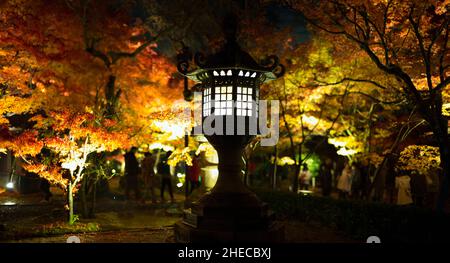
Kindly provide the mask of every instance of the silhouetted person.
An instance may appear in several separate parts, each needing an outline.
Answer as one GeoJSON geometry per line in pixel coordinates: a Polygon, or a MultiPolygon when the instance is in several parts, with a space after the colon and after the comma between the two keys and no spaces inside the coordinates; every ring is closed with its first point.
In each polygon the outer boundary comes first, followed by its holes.
{"type": "Polygon", "coordinates": [[[320,168],[320,175],[322,190],[322,195],[326,197],[329,196],[330,196],[332,188],[332,175],[331,173],[332,163],[331,159],[326,158],[325,162],[320,168]]]}
{"type": "Polygon", "coordinates": [[[361,171],[358,165],[354,164],[352,164],[351,169],[351,195],[353,199],[357,199],[361,198],[362,192],[362,181],[361,176],[362,178],[361,171]]]}
{"type": "Polygon", "coordinates": [[[137,201],[141,198],[138,184],[139,164],[135,156],[137,149],[136,147],[132,147],[130,151],[125,154],[125,167],[126,189],[126,195],[127,199],[130,199],[130,192],[134,190],[135,197],[137,201]]]}
{"type": "Polygon", "coordinates": [[[364,166],[360,167],[361,175],[361,197],[364,201],[365,200],[368,198],[368,193],[370,185],[370,181],[371,171],[372,173],[375,169],[371,163],[369,166],[364,166]]]}
{"type": "Polygon", "coordinates": [[[339,177],[337,185],[337,188],[339,192],[339,198],[343,199],[347,199],[351,191],[352,183],[352,169],[348,163],[347,163],[342,171],[341,175],[339,177]]]}
{"type": "MultiPolygon", "coordinates": [[[[434,166],[426,173],[427,189],[426,199],[426,203],[428,207],[433,208],[436,204],[437,198],[439,191],[439,178],[441,170],[435,163],[434,166]]],[[[433,159],[432,162],[436,163],[433,159]]]]}
{"type": "Polygon", "coordinates": [[[309,188],[311,176],[311,172],[308,169],[308,167],[306,163],[304,165],[303,163],[303,168],[301,173],[300,174],[300,189],[303,190],[308,190],[309,188]]]}
{"type": "Polygon", "coordinates": [[[402,173],[403,174],[401,174],[395,178],[395,186],[397,190],[397,205],[409,205],[413,203],[413,201],[411,191],[411,180],[410,176],[406,175],[402,173]]]}
{"type": "Polygon", "coordinates": [[[41,178],[40,181],[40,189],[42,192],[44,196],[44,200],[42,201],[50,202],[51,200],[52,194],[50,190],[50,186],[51,186],[48,180],[43,178],[41,178]]]}
{"type": "Polygon", "coordinates": [[[410,180],[411,187],[411,191],[413,199],[415,205],[420,207],[424,206],[425,201],[425,197],[427,193],[427,185],[426,176],[416,171],[412,171],[411,174],[411,182],[410,180]]]}
{"type": "Polygon", "coordinates": [[[156,160],[153,155],[149,152],[145,153],[145,158],[142,160],[141,165],[141,174],[144,182],[145,188],[145,192],[146,192],[150,191],[152,203],[156,203],[156,198],[154,190],[155,184],[155,166],[156,160]]]}
{"type": "Polygon", "coordinates": [[[170,167],[168,163],[168,159],[172,153],[171,151],[168,151],[163,159],[159,162],[157,171],[158,173],[161,177],[161,201],[163,202],[165,201],[164,194],[164,192],[167,185],[169,193],[169,194],[171,198],[171,201],[174,202],[174,198],[173,194],[171,178],[171,171],[170,167]]]}
{"type": "Polygon", "coordinates": [[[187,169],[187,175],[186,173],[187,182],[189,185],[189,193],[190,195],[193,191],[193,190],[199,187],[199,183],[200,171],[201,171],[199,157],[194,155],[192,159],[192,166],[188,166],[187,169]]]}

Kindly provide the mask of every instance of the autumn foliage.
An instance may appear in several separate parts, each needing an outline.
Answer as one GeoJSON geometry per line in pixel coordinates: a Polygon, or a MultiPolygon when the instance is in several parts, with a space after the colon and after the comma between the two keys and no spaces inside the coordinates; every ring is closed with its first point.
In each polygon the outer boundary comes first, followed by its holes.
{"type": "MultiPolygon", "coordinates": [[[[221,23],[212,11],[218,10],[226,1],[171,1],[171,5],[158,1],[58,0],[44,1],[9,0],[0,2],[0,142],[0,151],[9,150],[25,161],[24,169],[39,175],[72,194],[77,190],[85,169],[91,164],[87,161],[90,154],[128,149],[132,146],[160,147],[169,146],[174,149],[171,164],[183,161],[190,164],[189,152],[194,148],[207,151],[207,145],[184,147],[184,133],[195,125],[190,117],[181,119],[183,108],[192,108],[193,104],[183,103],[182,76],[176,74],[175,50],[188,43],[201,50],[206,42],[212,51],[224,42],[218,27],[221,23]]],[[[441,155],[440,164],[449,178],[450,172],[447,114],[450,110],[450,94],[446,88],[450,82],[449,21],[449,1],[351,0],[315,1],[245,1],[251,8],[241,8],[241,28],[238,34],[239,43],[260,62],[267,54],[278,54],[286,68],[285,77],[261,87],[261,99],[280,100],[280,147],[299,172],[301,165],[315,149],[306,144],[314,138],[321,138],[321,143],[333,145],[338,155],[378,168],[382,167],[390,153],[402,153],[401,164],[419,169],[423,162],[409,162],[417,156],[417,148],[405,148],[406,138],[419,135],[410,131],[417,129],[434,134],[431,144],[441,149],[430,148],[420,157],[441,155]],[[267,15],[267,6],[273,2],[287,8],[304,21],[305,37],[294,39],[294,28],[287,26],[280,28],[273,25],[267,15]]]]}

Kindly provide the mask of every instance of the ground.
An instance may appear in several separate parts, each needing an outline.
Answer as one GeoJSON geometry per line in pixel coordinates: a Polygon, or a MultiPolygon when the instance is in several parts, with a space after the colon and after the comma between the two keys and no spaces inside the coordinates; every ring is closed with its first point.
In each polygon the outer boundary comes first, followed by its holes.
{"type": "MultiPolygon", "coordinates": [[[[27,238],[16,240],[10,240],[5,242],[14,243],[65,243],[70,236],[77,235],[82,243],[170,243],[174,242],[173,227],[168,227],[127,229],[111,231],[105,231],[89,233],[70,234],[42,237],[27,238]]],[[[355,243],[356,241],[349,238],[342,234],[330,229],[317,225],[306,224],[301,222],[289,221],[285,221],[284,223],[286,230],[286,242],[293,243],[355,243]]]]}
{"type": "MultiPolygon", "coordinates": [[[[184,200],[184,196],[177,194],[175,203],[161,203],[153,204],[149,202],[143,203],[132,201],[126,201],[113,197],[106,197],[98,200],[96,217],[91,219],[80,219],[75,226],[70,227],[66,224],[63,198],[62,194],[55,194],[52,203],[41,202],[41,194],[22,195],[12,194],[7,195],[3,194],[0,198],[0,242],[39,243],[57,243],[66,242],[68,237],[75,235],[80,238],[81,242],[95,242],[110,243],[114,242],[135,243],[141,242],[150,243],[167,243],[174,242],[174,234],[173,227],[174,223],[181,219],[184,200]]],[[[332,229],[313,223],[308,224],[293,220],[279,221],[284,224],[286,233],[286,242],[305,242],[309,243],[322,242],[356,242],[344,234],[332,229]]]]}

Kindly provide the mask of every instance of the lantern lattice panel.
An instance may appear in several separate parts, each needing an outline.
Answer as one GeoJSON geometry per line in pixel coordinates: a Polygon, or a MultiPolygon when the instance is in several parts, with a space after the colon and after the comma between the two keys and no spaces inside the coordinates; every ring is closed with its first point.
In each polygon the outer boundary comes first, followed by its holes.
{"type": "Polygon", "coordinates": [[[216,69],[209,72],[210,73],[204,72],[198,77],[204,80],[203,97],[203,117],[207,117],[211,115],[218,116],[231,116],[250,117],[257,118],[259,113],[258,109],[259,103],[259,86],[260,82],[258,78],[261,74],[255,71],[238,69],[216,69]]]}

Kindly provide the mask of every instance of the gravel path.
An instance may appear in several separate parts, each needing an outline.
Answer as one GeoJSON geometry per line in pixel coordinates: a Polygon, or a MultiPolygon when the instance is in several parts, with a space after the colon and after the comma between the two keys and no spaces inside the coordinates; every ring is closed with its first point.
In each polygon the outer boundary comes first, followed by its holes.
{"type": "Polygon", "coordinates": [[[43,237],[23,239],[15,241],[11,241],[11,243],[67,243],[68,237],[75,236],[79,238],[81,243],[170,243],[174,242],[173,235],[173,228],[160,228],[158,229],[140,229],[130,230],[110,231],[70,235],[66,235],[47,237],[43,237]]]}

